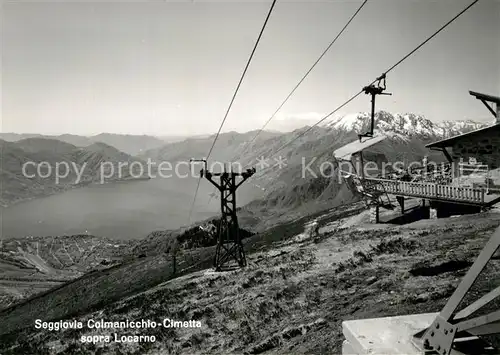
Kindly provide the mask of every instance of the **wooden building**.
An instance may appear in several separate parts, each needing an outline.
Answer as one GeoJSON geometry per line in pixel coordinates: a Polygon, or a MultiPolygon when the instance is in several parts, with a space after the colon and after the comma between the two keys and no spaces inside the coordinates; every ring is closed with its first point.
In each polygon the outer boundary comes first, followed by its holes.
{"type": "MultiPolygon", "coordinates": [[[[443,217],[470,212],[479,212],[500,202],[500,98],[470,91],[470,94],[482,101],[496,118],[491,126],[446,139],[441,140],[427,145],[429,149],[442,151],[449,163],[429,171],[427,166],[423,166],[420,178],[413,181],[407,181],[385,177],[379,178],[365,177],[362,173],[355,177],[358,182],[357,190],[370,200],[376,216],[373,220],[378,221],[378,208],[383,207],[379,196],[390,194],[396,197],[404,213],[404,198],[417,198],[422,200],[423,205],[430,207],[430,218],[443,217]]],[[[378,138],[365,143],[358,143],[354,142],[336,151],[335,156],[339,159],[350,159],[363,166],[362,150],[382,140],[378,138]]]]}
{"type": "Polygon", "coordinates": [[[462,161],[469,161],[474,160],[488,166],[490,170],[492,170],[500,168],[500,123],[461,135],[431,143],[425,146],[433,150],[441,150],[445,155],[449,162],[458,166],[462,161]]]}

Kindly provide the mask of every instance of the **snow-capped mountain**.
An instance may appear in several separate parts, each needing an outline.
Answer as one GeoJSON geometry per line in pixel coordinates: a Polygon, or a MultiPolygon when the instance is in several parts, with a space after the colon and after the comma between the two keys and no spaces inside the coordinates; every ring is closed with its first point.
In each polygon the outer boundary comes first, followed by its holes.
{"type": "MultiPolygon", "coordinates": [[[[487,124],[476,122],[470,120],[462,121],[447,121],[439,123],[435,123],[421,115],[410,113],[401,114],[397,113],[393,114],[385,111],[377,111],[375,117],[375,125],[376,131],[406,136],[420,136],[436,138],[444,138],[461,134],[487,126],[487,124]]],[[[353,130],[359,133],[365,132],[369,129],[370,121],[370,114],[365,111],[360,113],[355,113],[335,118],[325,125],[331,128],[353,130]]]]}
{"type": "Polygon", "coordinates": [[[446,138],[449,137],[475,130],[488,126],[490,124],[481,123],[470,120],[464,120],[460,121],[445,121],[437,125],[443,130],[443,133],[446,138]]]}

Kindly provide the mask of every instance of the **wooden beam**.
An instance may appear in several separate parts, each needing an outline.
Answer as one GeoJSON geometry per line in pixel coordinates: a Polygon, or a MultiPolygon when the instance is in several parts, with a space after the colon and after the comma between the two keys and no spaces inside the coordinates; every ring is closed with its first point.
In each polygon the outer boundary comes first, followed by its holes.
{"type": "Polygon", "coordinates": [[[453,160],[451,156],[447,150],[446,147],[442,147],[442,151],[445,156],[450,164],[451,162],[452,164],[453,160]]]}
{"type": "Polygon", "coordinates": [[[472,91],[469,91],[469,94],[476,97],[477,99],[484,100],[497,103],[500,103],[500,97],[498,97],[491,95],[480,93],[472,91]]]}
{"type": "MultiPolygon", "coordinates": [[[[485,100],[481,99],[480,101],[484,104],[493,115],[494,117],[498,117],[497,115],[497,111],[496,113],[494,109],[493,111],[493,109],[485,100]]],[[[498,107],[498,104],[497,105],[498,107]]]]}

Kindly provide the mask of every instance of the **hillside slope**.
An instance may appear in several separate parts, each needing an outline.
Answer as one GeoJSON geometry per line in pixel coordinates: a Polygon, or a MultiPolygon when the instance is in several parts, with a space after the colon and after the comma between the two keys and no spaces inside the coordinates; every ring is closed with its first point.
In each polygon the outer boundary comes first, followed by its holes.
{"type": "MultiPolygon", "coordinates": [[[[338,184],[332,177],[338,175],[338,171],[328,166],[325,176],[315,178],[326,165],[335,164],[332,154],[334,149],[356,139],[356,134],[365,130],[369,122],[367,113],[358,113],[336,118],[310,130],[307,134],[303,134],[307,127],[288,133],[262,131],[254,142],[248,143],[255,137],[256,131],[244,133],[229,132],[220,135],[211,155],[208,167],[215,171],[221,171],[223,163],[232,162],[235,169],[255,166],[259,172],[238,191],[246,196],[253,196],[255,200],[267,201],[268,206],[260,206],[258,210],[280,207],[282,214],[308,201],[328,201],[337,198],[338,184]]],[[[144,161],[150,159],[156,163],[167,162],[173,165],[178,162],[188,163],[191,158],[203,158],[212,146],[214,136],[191,138],[178,142],[166,144],[158,138],[147,136],[133,136],[109,134],[102,134],[85,139],[79,136],[63,135],[66,141],[95,142],[84,148],[45,137],[22,139],[17,142],[2,142],[2,150],[9,158],[2,158],[5,167],[0,172],[4,186],[1,203],[5,205],[12,202],[67,189],[71,184],[56,185],[40,179],[28,180],[19,174],[19,165],[28,160],[39,162],[46,160],[52,164],[57,161],[74,162],[78,166],[85,164],[94,168],[105,161],[113,161],[113,167],[108,166],[105,175],[112,175],[108,180],[125,179],[140,175],[140,169],[137,165],[130,170],[129,166],[136,160],[144,167],[144,161]],[[141,153],[137,159],[120,151],[117,146],[141,153]],[[117,162],[125,163],[125,169],[117,167],[117,162]],[[13,148],[21,148],[24,152],[14,152],[13,148]],[[18,166],[12,171],[13,164],[18,166]]],[[[430,152],[425,148],[425,144],[443,137],[462,133],[482,126],[484,124],[471,121],[447,122],[436,124],[417,114],[391,114],[380,110],[376,117],[378,133],[390,136],[387,141],[372,150],[377,153],[385,154],[388,161],[398,161],[407,162],[419,160],[430,153],[431,159],[443,159],[437,152],[430,152]]],[[[88,172],[79,183],[90,183],[96,180],[97,172],[88,172]]],[[[349,196],[344,193],[338,197],[338,202],[351,200],[349,196]]],[[[66,181],[75,181],[75,176],[70,173],[66,181]]],[[[193,169],[201,169],[203,165],[199,164],[193,169]]],[[[10,135],[10,139],[23,136],[10,135]]]]}
{"type": "MultiPolygon", "coordinates": [[[[249,143],[255,132],[240,134],[232,132],[220,134],[208,164],[214,171],[221,171],[223,163],[233,162],[234,169],[256,167],[257,173],[239,189],[239,193],[246,194],[249,190],[256,201],[245,207],[249,214],[269,214],[268,220],[290,213],[304,204],[313,201],[318,205],[318,209],[350,201],[352,197],[349,192],[341,189],[338,167],[333,156],[334,150],[357,139],[357,134],[368,130],[369,120],[367,113],[356,113],[336,118],[313,128],[305,127],[288,133],[262,132],[254,142],[249,143]]],[[[431,161],[443,161],[444,157],[441,153],[427,150],[424,145],[444,137],[463,133],[482,127],[483,123],[468,121],[445,122],[436,124],[422,116],[414,114],[393,114],[380,110],[376,115],[376,133],[386,135],[387,140],[369,149],[374,154],[384,155],[387,162],[399,162],[405,165],[411,162],[420,161],[427,155],[431,161]]],[[[147,151],[140,156],[154,161],[187,162],[191,158],[202,158],[212,145],[214,137],[210,136],[165,145],[160,148],[147,151]]]]}
{"type": "Polygon", "coordinates": [[[146,162],[139,158],[135,158],[103,143],[97,143],[85,148],[80,148],[65,142],[52,139],[34,137],[21,140],[17,142],[8,142],[0,139],[0,181],[1,185],[0,198],[0,204],[4,206],[36,197],[48,195],[91,183],[133,179],[138,178],[148,178],[144,174],[140,175],[134,168],[130,168],[131,162],[137,162],[143,167],[147,166],[146,162]],[[119,163],[127,165],[119,170],[119,163]]]}
{"type": "Polygon", "coordinates": [[[150,149],[157,148],[165,144],[165,140],[156,137],[145,135],[126,135],[118,134],[102,133],[89,138],[94,142],[101,142],[114,147],[119,150],[131,155],[137,155],[150,149]]]}
{"type": "MultiPolygon", "coordinates": [[[[258,186],[260,193],[255,200],[238,211],[240,226],[258,234],[245,237],[245,248],[250,255],[247,269],[218,274],[204,271],[210,266],[214,251],[214,237],[208,237],[196,226],[186,231],[157,231],[128,249],[112,267],[72,277],[70,281],[0,312],[3,326],[0,330],[0,354],[37,352],[46,354],[97,353],[151,354],[158,353],[192,354],[213,353],[339,353],[341,343],[340,320],[352,317],[377,316],[439,310],[493,230],[500,224],[500,215],[495,212],[446,220],[417,222],[406,226],[367,224],[368,214],[338,177],[338,166],[332,154],[334,150],[356,139],[363,127],[326,124],[304,133],[307,127],[287,134],[270,133],[250,145],[246,144],[254,134],[222,134],[220,147],[214,150],[214,160],[237,157],[244,167],[258,163],[257,159],[263,157],[269,159],[243,187],[258,186]],[[37,318],[45,320],[78,319],[84,322],[90,318],[110,320],[161,319],[167,317],[183,320],[199,320],[203,327],[195,329],[146,329],[139,333],[157,336],[157,342],[136,344],[110,343],[83,344],[80,340],[81,335],[139,335],[135,330],[91,330],[87,328],[50,333],[28,328],[37,318]],[[305,224],[313,218],[321,222],[320,236],[312,240],[304,232],[305,224]],[[177,255],[175,274],[171,249],[180,234],[181,253],[177,255]],[[441,264],[447,262],[461,267],[441,272],[441,264]]],[[[387,139],[371,149],[367,159],[378,163],[390,161],[418,161],[428,154],[425,143],[442,138],[429,122],[405,115],[398,125],[380,124],[391,119],[382,111],[377,133],[387,135],[387,139]]],[[[13,165],[19,164],[19,154],[43,154],[74,158],[95,165],[111,157],[122,160],[129,159],[114,148],[101,143],[95,144],[84,152],[62,145],[53,150],[36,149],[31,153],[7,142],[3,142],[17,159],[5,160],[13,165]]],[[[209,137],[169,144],[141,156],[176,161],[188,159],[210,147],[213,140],[209,137]]],[[[28,266],[50,276],[55,265],[37,257],[32,248],[21,247],[13,264],[28,266]]],[[[480,291],[498,282],[498,268],[494,265],[488,272],[489,280],[478,285],[480,291]]],[[[7,303],[12,302],[13,288],[5,289],[7,303]]],[[[465,124],[456,129],[469,129],[471,125],[465,124]]],[[[431,159],[444,159],[438,155],[431,155],[431,159]]]]}
{"type": "MultiPolygon", "coordinates": [[[[444,220],[416,222],[407,226],[367,225],[368,213],[364,212],[353,216],[327,213],[320,217],[320,235],[315,240],[301,233],[302,229],[289,224],[287,228],[298,228],[285,235],[282,228],[246,244],[251,251],[248,268],[218,274],[205,270],[179,277],[115,302],[100,304],[88,313],[68,315],[69,319],[77,319],[83,323],[82,329],[49,332],[28,327],[23,330],[0,336],[0,351],[4,354],[30,353],[36,350],[40,354],[68,354],[81,352],[89,354],[156,354],[161,353],[180,354],[235,353],[261,354],[320,353],[340,353],[342,340],[341,322],[346,319],[433,312],[440,310],[493,232],[500,224],[500,213],[491,213],[444,220]],[[160,327],[139,329],[88,329],[88,319],[114,321],[146,319],[161,323],[166,318],[182,321],[195,320],[200,322],[200,328],[166,328],[160,327]],[[119,337],[126,335],[142,335],[155,336],[155,342],[131,343],[109,342],[81,343],[81,336],[113,336],[114,332],[119,337]]],[[[93,293],[70,299],[72,304],[96,297],[94,292],[105,295],[107,290],[123,288],[122,280],[128,280],[148,268],[165,263],[159,256],[110,270],[107,274],[96,274],[94,280],[100,285],[93,293]],[[103,277],[113,284],[105,286],[103,277]]],[[[0,314],[4,322],[4,329],[10,329],[14,323],[30,324],[37,317],[47,320],[64,318],[53,313],[62,311],[69,301],[58,294],[59,308],[47,308],[41,304],[28,309],[16,308],[0,314]]],[[[483,293],[500,284],[497,263],[493,263],[473,289],[473,293],[483,293]]],[[[146,272],[141,277],[151,278],[146,272]]]]}
{"type": "Polygon", "coordinates": [[[105,238],[88,235],[76,235],[72,236],[45,237],[28,237],[21,239],[6,239],[0,240],[0,309],[31,296],[61,285],[90,271],[103,267],[108,267],[119,261],[129,248],[128,243],[112,241],[105,238]]]}
{"type": "MultiPolygon", "coordinates": [[[[207,137],[197,137],[189,138],[183,141],[165,144],[158,148],[148,150],[138,155],[143,158],[150,158],[156,162],[167,161],[173,163],[181,161],[187,162],[192,158],[199,159],[204,158],[211,147],[216,135],[211,135],[207,137]]],[[[246,144],[254,138],[258,131],[251,131],[244,133],[231,132],[220,134],[214,147],[211,157],[211,162],[217,161],[222,163],[225,162],[237,162],[234,158],[246,144]]],[[[268,145],[270,139],[281,136],[282,133],[262,131],[255,140],[256,144],[268,145]]]]}

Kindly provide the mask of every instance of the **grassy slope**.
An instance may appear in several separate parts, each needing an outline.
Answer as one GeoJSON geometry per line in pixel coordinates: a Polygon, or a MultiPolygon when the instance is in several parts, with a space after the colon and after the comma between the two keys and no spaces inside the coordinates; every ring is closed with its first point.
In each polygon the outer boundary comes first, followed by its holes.
{"type": "MultiPolygon", "coordinates": [[[[299,139],[296,143],[282,152],[288,163],[287,169],[282,170],[266,171],[266,175],[256,176],[257,180],[267,188],[265,199],[253,203],[242,210],[242,225],[248,224],[261,231],[276,225],[321,209],[328,205],[333,206],[352,200],[352,196],[339,185],[336,179],[314,178],[302,179],[299,174],[302,157],[318,159],[313,168],[317,171],[320,163],[332,161],[331,151],[356,138],[352,133],[316,128],[308,135],[299,139]]],[[[41,295],[28,304],[18,306],[0,314],[6,318],[6,331],[28,324],[37,314],[45,319],[58,318],[65,316],[82,314],[109,304],[131,294],[145,290],[172,277],[171,262],[168,256],[157,255],[130,262],[121,266],[87,275],[63,286],[49,295],[41,295]],[[57,301],[59,307],[53,308],[53,300],[57,301]],[[79,300],[84,293],[85,299],[79,300]],[[25,307],[32,308],[28,312],[25,307]]],[[[420,159],[426,153],[421,140],[412,140],[410,144],[395,140],[389,140],[374,151],[388,155],[389,159],[420,159]],[[394,152],[404,153],[395,157],[394,152]]],[[[270,232],[249,240],[247,247],[251,250],[269,246],[272,241],[278,242],[293,235],[295,230],[302,228],[302,223],[297,221],[277,227],[270,232]],[[298,225],[287,228],[295,223],[298,225]]],[[[255,147],[250,147],[245,159],[268,154],[301,131],[299,130],[286,136],[276,136],[269,138],[266,142],[255,147]]],[[[203,260],[203,256],[209,256],[213,251],[209,249],[201,249],[184,254],[186,265],[196,264],[193,260],[203,260]]],[[[188,153],[182,152],[176,156],[183,157],[188,153]]],[[[241,148],[241,141],[235,144],[241,148]]]]}
{"type": "MultiPolygon", "coordinates": [[[[169,279],[173,276],[171,255],[165,252],[165,246],[171,245],[165,240],[158,240],[154,237],[151,242],[154,246],[155,253],[150,250],[143,250],[140,245],[141,253],[150,255],[140,258],[129,259],[122,264],[105,270],[97,271],[85,275],[46,294],[35,295],[32,299],[9,308],[0,312],[0,317],[3,322],[0,334],[31,324],[37,317],[45,319],[58,319],[71,314],[80,314],[118,300],[128,295],[145,290],[169,279]],[[52,307],[56,303],[59,307],[52,307]]],[[[271,246],[274,243],[303,231],[304,218],[284,225],[279,226],[264,233],[245,239],[245,248],[250,252],[271,246]]],[[[187,250],[178,256],[178,270],[186,269],[195,270],[210,266],[214,251],[214,247],[187,250]]],[[[360,207],[355,205],[354,210],[343,208],[332,213],[342,215],[355,213],[360,207]]]]}
{"type": "MultiPolygon", "coordinates": [[[[495,228],[500,224],[500,215],[492,213],[431,222],[423,221],[404,226],[364,225],[368,214],[353,216],[358,227],[344,228],[347,224],[336,213],[323,216],[321,234],[316,240],[293,238],[293,231],[286,238],[283,229],[274,230],[249,257],[249,265],[246,269],[217,274],[198,272],[170,281],[115,303],[103,304],[99,311],[80,316],[81,320],[103,317],[107,320],[172,318],[181,320],[192,319],[202,320],[202,329],[157,329],[143,330],[140,334],[155,334],[159,340],[154,344],[134,346],[110,343],[99,353],[143,354],[156,352],[176,354],[239,353],[339,353],[342,341],[341,321],[346,319],[437,311],[442,307],[495,228]],[[447,270],[442,266],[447,263],[456,267],[447,270]]],[[[71,354],[80,351],[92,355],[97,348],[79,343],[79,334],[91,334],[86,328],[76,331],[38,332],[28,329],[14,336],[1,336],[2,354],[9,354],[4,349],[16,344],[20,346],[12,349],[12,353],[38,349],[39,353],[71,354]],[[50,352],[47,343],[56,346],[50,352]]],[[[499,265],[494,261],[474,289],[476,294],[499,284],[499,265]]],[[[8,327],[22,315],[24,324],[30,324],[25,311],[2,315],[8,327]]],[[[131,265],[108,273],[119,273],[120,278],[114,277],[108,279],[127,283],[131,276],[131,265]]],[[[32,317],[45,315],[39,306],[31,308],[32,317]]],[[[119,330],[119,334],[138,334],[132,330],[119,330]]],[[[91,332],[93,334],[108,334],[111,330],[91,332]]],[[[156,259],[147,259],[141,263],[154,263],[156,259]]],[[[116,288],[100,286],[109,292],[116,288]]],[[[91,292],[86,292],[86,298],[93,297],[91,292]]],[[[56,295],[53,302],[60,300],[56,295]]]]}

